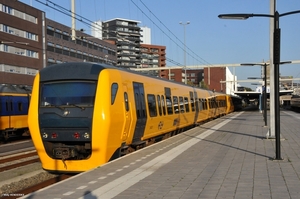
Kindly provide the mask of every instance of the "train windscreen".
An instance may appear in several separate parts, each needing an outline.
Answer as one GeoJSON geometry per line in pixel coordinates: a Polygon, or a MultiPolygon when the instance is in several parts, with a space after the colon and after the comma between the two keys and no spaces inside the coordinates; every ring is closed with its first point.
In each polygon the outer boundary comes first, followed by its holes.
{"type": "Polygon", "coordinates": [[[86,106],[90,107],[94,105],[95,94],[96,90],[96,82],[92,81],[62,81],[58,82],[49,82],[41,84],[40,97],[40,107],[63,106],[86,106]]]}

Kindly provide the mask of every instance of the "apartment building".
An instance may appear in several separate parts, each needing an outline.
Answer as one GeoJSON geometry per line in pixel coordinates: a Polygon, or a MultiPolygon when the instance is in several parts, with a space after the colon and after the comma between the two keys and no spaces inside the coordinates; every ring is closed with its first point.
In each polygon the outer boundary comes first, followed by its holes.
{"type": "Polygon", "coordinates": [[[0,84],[32,85],[35,76],[39,70],[52,64],[67,62],[88,62],[105,63],[113,65],[117,65],[117,49],[115,45],[93,37],[80,31],[77,31],[77,37],[72,40],[71,33],[71,28],[67,26],[46,18],[46,14],[40,10],[18,1],[6,0],[0,0],[0,84]]]}
{"type": "Polygon", "coordinates": [[[66,62],[86,62],[105,63],[113,65],[117,65],[117,57],[116,55],[117,51],[117,47],[113,44],[91,36],[81,31],[76,31],[76,38],[72,39],[71,32],[71,28],[67,26],[46,18],[46,26],[47,66],[54,64],[66,62]]]}
{"type": "Polygon", "coordinates": [[[102,23],[102,40],[109,40],[113,41],[117,47],[117,66],[124,68],[140,68],[141,62],[140,48],[141,38],[141,33],[140,35],[141,28],[137,25],[141,22],[138,21],[119,18],[115,18],[102,23]]]}
{"type": "Polygon", "coordinates": [[[44,58],[46,53],[43,40],[45,37],[44,26],[43,26],[45,19],[45,13],[39,10],[18,1],[6,0],[0,0],[0,77],[0,84],[32,85],[34,77],[38,71],[45,66],[44,58]]]}
{"type": "MultiPolygon", "coordinates": [[[[164,46],[155,45],[147,44],[142,44],[140,45],[141,59],[141,63],[140,68],[149,68],[166,67],[166,47],[164,46]]],[[[165,77],[165,72],[161,70],[151,70],[147,71],[147,74],[153,75],[159,77],[165,77]]]]}

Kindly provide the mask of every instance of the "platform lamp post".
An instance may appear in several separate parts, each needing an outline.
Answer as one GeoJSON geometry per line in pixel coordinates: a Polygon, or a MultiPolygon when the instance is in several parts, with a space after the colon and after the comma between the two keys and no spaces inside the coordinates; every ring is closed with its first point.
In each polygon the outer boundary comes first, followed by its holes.
{"type": "Polygon", "coordinates": [[[274,90],[275,96],[274,94],[275,118],[275,127],[276,151],[276,155],[275,159],[278,160],[282,160],[281,156],[280,139],[280,117],[279,96],[279,76],[280,54],[280,36],[279,19],[280,17],[293,14],[300,13],[300,9],[296,11],[288,12],[281,14],[279,14],[277,10],[274,14],[275,15],[263,14],[224,14],[218,15],[219,18],[224,19],[240,19],[244,20],[249,18],[250,17],[263,17],[274,18],[274,28],[273,53],[274,75],[274,90]]]}
{"type": "Polygon", "coordinates": [[[186,25],[190,24],[190,22],[188,21],[185,23],[179,22],[180,25],[183,25],[184,29],[184,64],[185,78],[185,84],[187,84],[187,76],[186,61],[186,25]]]}
{"type": "MultiPolygon", "coordinates": [[[[264,118],[265,126],[267,126],[267,65],[269,65],[269,63],[243,63],[239,65],[244,66],[253,66],[257,65],[265,67],[264,68],[264,86],[263,93],[264,109],[264,116],[263,116],[264,118]]],[[[291,63],[291,61],[288,61],[284,62],[280,62],[280,64],[284,64],[291,63]]]]}

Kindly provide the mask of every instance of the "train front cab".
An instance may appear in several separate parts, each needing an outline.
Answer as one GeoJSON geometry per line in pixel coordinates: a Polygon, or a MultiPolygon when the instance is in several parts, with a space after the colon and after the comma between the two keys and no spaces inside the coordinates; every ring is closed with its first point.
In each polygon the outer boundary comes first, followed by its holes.
{"type": "Polygon", "coordinates": [[[235,109],[232,98],[230,95],[226,95],[226,114],[228,114],[234,111],[234,107],[235,109]]]}

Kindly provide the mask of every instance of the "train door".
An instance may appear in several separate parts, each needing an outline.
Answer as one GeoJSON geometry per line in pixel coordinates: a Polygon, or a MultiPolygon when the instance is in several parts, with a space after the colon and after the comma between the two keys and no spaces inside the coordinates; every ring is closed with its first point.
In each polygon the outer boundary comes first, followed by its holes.
{"type": "Polygon", "coordinates": [[[12,128],[11,120],[11,116],[15,115],[14,114],[13,105],[13,98],[10,96],[6,96],[5,99],[5,107],[4,111],[5,109],[4,114],[5,112],[4,116],[5,114],[8,118],[7,124],[5,128],[12,128]]]}
{"type": "Polygon", "coordinates": [[[137,121],[136,122],[133,138],[133,143],[141,141],[141,138],[144,134],[145,127],[147,118],[146,109],[145,98],[144,91],[144,87],[142,83],[133,82],[134,94],[135,104],[137,121]]]}
{"type": "Polygon", "coordinates": [[[195,112],[194,125],[196,123],[198,119],[199,109],[198,98],[197,93],[198,92],[194,91],[194,96],[193,101],[195,108],[195,112]]]}
{"type": "Polygon", "coordinates": [[[125,115],[125,119],[124,123],[123,130],[122,140],[125,141],[127,139],[130,127],[131,119],[131,114],[130,114],[132,110],[132,107],[129,106],[132,104],[130,104],[127,91],[127,87],[125,86],[123,86],[124,94],[124,103],[125,115]]]}

